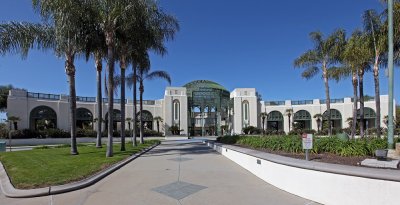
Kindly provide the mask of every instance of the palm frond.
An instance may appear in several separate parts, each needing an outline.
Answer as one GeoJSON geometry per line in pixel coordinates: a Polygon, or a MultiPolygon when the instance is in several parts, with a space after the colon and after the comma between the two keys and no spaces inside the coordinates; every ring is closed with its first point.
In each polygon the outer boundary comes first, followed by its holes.
{"type": "Polygon", "coordinates": [[[163,71],[154,71],[152,72],[148,74],[147,73],[146,79],[152,80],[153,79],[158,78],[166,80],[170,85],[171,83],[171,78],[169,74],[167,72],[163,71]]]}
{"type": "Polygon", "coordinates": [[[0,54],[13,53],[18,53],[24,58],[27,56],[30,49],[38,49],[43,50],[50,49],[54,49],[55,45],[55,36],[54,38],[55,31],[53,27],[49,25],[41,24],[37,23],[21,22],[7,22],[9,23],[0,24],[0,54]]]}
{"type": "Polygon", "coordinates": [[[340,67],[332,67],[329,69],[328,70],[328,77],[329,79],[333,79],[337,81],[338,82],[346,78],[350,77],[352,73],[352,69],[349,67],[344,66],[340,67]]]}
{"type": "Polygon", "coordinates": [[[294,67],[300,68],[301,67],[309,67],[314,66],[320,63],[319,57],[316,51],[312,50],[309,50],[303,54],[294,61],[294,67]]]}
{"type": "Polygon", "coordinates": [[[320,69],[318,67],[314,66],[310,67],[309,67],[304,71],[302,73],[302,77],[306,79],[310,79],[316,75],[318,74],[320,69]]]}

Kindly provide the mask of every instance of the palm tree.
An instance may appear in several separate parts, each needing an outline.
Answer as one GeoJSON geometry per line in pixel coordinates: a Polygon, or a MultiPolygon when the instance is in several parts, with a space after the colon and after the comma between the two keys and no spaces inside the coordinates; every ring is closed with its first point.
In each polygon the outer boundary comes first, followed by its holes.
{"type": "Polygon", "coordinates": [[[159,122],[163,122],[163,120],[160,116],[157,116],[153,119],[156,121],[157,125],[157,132],[160,133],[159,126],[159,122]]]}
{"type": "Polygon", "coordinates": [[[128,123],[128,130],[130,131],[131,130],[131,126],[132,118],[126,118],[126,120],[128,123]]]}
{"type": "Polygon", "coordinates": [[[137,116],[136,118],[137,110],[137,72],[138,68],[136,63],[132,63],[132,66],[133,74],[131,79],[132,81],[133,97],[133,125],[132,136],[133,146],[137,146],[137,140],[136,142],[137,132],[137,116]]]}
{"type": "Polygon", "coordinates": [[[125,73],[127,65],[126,59],[127,60],[126,56],[127,52],[127,47],[125,42],[121,42],[122,45],[120,47],[121,51],[120,60],[120,78],[121,82],[120,85],[121,91],[120,89],[121,101],[121,151],[125,151],[126,150],[125,147],[125,100],[126,102],[125,95],[125,73]]]}
{"type": "Polygon", "coordinates": [[[54,0],[50,1],[44,0],[33,0],[33,6],[42,17],[53,25],[55,29],[56,49],[57,54],[65,57],[65,70],[68,77],[69,87],[70,118],[71,134],[71,154],[75,155],[78,154],[76,143],[76,101],[75,78],[75,73],[76,69],[74,64],[76,56],[86,50],[86,40],[89,36],[88,31],[88,26],[93,24],[91,13],[91,7],[87,2],[70,0],[54,0]]]}
{"type": "MultiPolygon", "coordinates": [[[[358,70],[358,77],[359,91],[360,113],[360,136],[364,138],[364,129],[365,131],[364,122],[364,88],[363,84],[364,80],[364,76],[365,72],[370,70],[371,58],[369,57],[374,55],[368,44],[368,37],[366,33],[363,33],[356,31],[355,37],[356,39],[356,44],[357,48],[355,48],[357,52],[358,52],[357,64],[358,70]]],[[[354,49],[354,48],[350,48],[350,49],[354,49]]]]}
{"type": "Polygon", "coordinates": [[[96,74],[97,96],[96,102],[97,112],[97,124],[96,129],[97,133],[96,142],[96,147],[101,149],[102,145],[101,139],[102,135],[102,123],[105,122],[103,118],[103,108],[102,85],[102,74],[103,66],[102,62],[107,53],[104,34],[101,31],[99,25],[95,24],[91,26],[90,36],[87,40],[86,51],[85,49],[86,59],[87,62],[92,54],[93,55],[95,63],[96,74]]]}
{"type": "Polygon", "coordinates": [[[385,30],[386,26],[385,22],[381,20],[381,16],[377,14],[376,10],[366,10],[363,15],[364,25],[364,30],[368,36],[369,43],[370,47],[373,51],[372,54],[371,59],[373,59],[373,72],[375,87],[375,93],[376,115],[376,119],[377,137],[379,138],[381,134],[381,123],[380,119],[381,114],[380,103],[379,66],[385,65],[385,56],[387,52],[387,33],[385,30]]]}
{"type": "Polygon", "coordinates": [[[293,109],[291,108],[287,109],[286,108],[285,115],[288,116],[288,123],[289,133],[291,130],[291,117],[293,114],[293,109]]]}
{"type": "Polygon", "coordinates": [[[20,121],[20,118],[15,116],[9,116],[8,119],[8,121],[12,123],[14,128],[14,130],[18,130],[18,121],[20,121]]]}
{"type": "Polygon", "coordinates": [[[318,134],[320,131],[321,123],[321,119],[324,117],[320,114],[316,114],[312,117],[316,119],[317,124],[318,134]]]}
{"type": "Polygon", "coordinates": [[[259,114],[261,115],[260,116],[262,120],[262,126],[263,134],[265,134],[265,120],[268,116],[268,113],[267,112],[263,112],[259,114]]]}
{"type": "Polygon", "coordinates": [[[351,136],[353,139],[356,133],[357,109],[357,104],[359,100],[360,102],[360,133],[363,137],[363,126],[364,120],[363,111],[364,107],[363,88],[363,76],[365,71],[368,67],[370,63],[371,49],[368,48],[368,43],[367,36],[359,30],[355,30],[352,35],[348,40],[343,53],[342,54],[342,59],[343,67],[337,67],[331,70],[329,75],[337,81],[345,77],[351,76],[352,80],[353,90],[353,116],[352,118],[354,122],[352,124],[351,136]],[[360,86],[360,101],[358,98],[358,94],[357,87],[360,86]]]}
{"type": "Polygon", "coordinates": [[[179,29],[179,25],[176,18],[163,12],[162,10],[159,10],[156,2],[149,2],[154,4],[153,5],[146,16],[148,17],[148,21],[139,21],[139,26],[135,27],[130,27],[127,32],[129,35],[128,41],[130,45],[130,59],[132,63],[132,69],[133,73],[129,79],[131,83],[127,85],[133,87],[133,111],[134,115],[133,122],[134,126],[132,131],[133,145],[136,146],[136,140],[137,132],[136,128],[137,120],[136,116],[137,110],[137,90],[138,74],[140,69],[147,67],[149,57],[147,51],[151,50],[157,54],[164,56],[167,51],[164,44],[165,40],[172,40],[175,34],[179,29]]]}
{"type": "Polygon", "coordinates": [[[99,120],[97,123],[96,131],[97,129],[96,143],[96,147],[101,149],[102,145],[101,139],[102,135],[102,123],[103,117],[102,94],[102,88],[101,84],[102,84],[101,80],[102,64],[102,58],[100,53],[96,53],[95,56],[96,75],[97,93],[97,101],[96,99],[97,107],[97,119],[99,119],[99,120]]]}
{"type": "MultiPolygon", "coordinates": [[[[328,119],[329,125],[331,122],[330,117],[330,104],[329,83],[329,79],[328,70],[336,65],[340,59],[340,55],[344,47],[345,41],[345,31],[341,29],[338,29],[325,39],[321,32],[314,32],[310,33],[310,37],[314,44],[314,48],[307,51],[294,61],[294,66],[297,68],[303,68],[307,69],[301,74],[303,78],[309,79],[317,75],[322,70],[322,77],[324,81],[328,119]]],[[[328,130],[328,135],[331,136],[331,127],[328,130]]]]}
{"type": "Polygon", "coordinates": [[[84,50],[85,40],[87,36],[87,25],[90,25],[90,19],[89,15],[83,15],[88,13],[88,8],[85,2],[78,2],[70,0],[56,0],[52,1],[38,0],[33,0],[33,6],[43,18],[45,24],[19,23],[12,22],[2,26],[2,40],[1,47],[2,53],[9,50],[20,52],[24,57],[34,45],[39,48],[44,49],[53,49],[58,56],[64,56],[65,60],[65,70],[68,77],[69,87],[70,118],[71,134],[71,154],[75,155],[78,154],[76,143],[76,102],[75,79],[75,67],[74,62],[76,55],[80,53],[84,50]],[[4,32],[9,32],[8,35],[4,35],[4,32]]]}
{"type": "Polygon", "coordinates": [[[96,21],[100,26],[100,28],[105,37],[105,42],[107,49],[107,57],[108,79],[108,141],[107,146],[106,157],[113,157],[113,122],[114,98],[113,94],[114,88],[114,80],[115,48],[118,41],[117,36],[117,31],[123,30],[126,25],[135,23],[135,11],[140,10],[147,11],[146,2],[148,1],[139,1],[121,0],[117,1],[107,0],[92,0],[94,8],[93,8],[96,12],[96,21]]]}
{"type": "Polygon", "coordinates": [[[150,73],[149,74],[149,70],[143,69],[139,70],[138,80],[139,82],[139,91],[140,111],[140,141],[143,145],[144,141],[144,138],[143,140],[144,135],[143,124],[143,101],[144,85],[144,81],[147,80],[151,80],[157,78],[163,79],[167,81],[169,84],[170,86],[171,82],[171,79],[168,73],[164,71],[154,71],[150,73]]]}

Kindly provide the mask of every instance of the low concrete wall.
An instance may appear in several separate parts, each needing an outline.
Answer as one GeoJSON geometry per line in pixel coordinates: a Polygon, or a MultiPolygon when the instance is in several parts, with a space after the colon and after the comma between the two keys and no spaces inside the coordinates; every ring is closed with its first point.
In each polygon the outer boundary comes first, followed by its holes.
{"type": "Polygon", "coordinates": [[[241,166],[265,181],[285,191],[316,202],[324,204],[369,204],[373,205],[380,204],[400,204],[400,199],[398,195],[400,188],[400,170],[384,170],[369,168],[338,165],[300,160],[261,152],[249,149],[209,142],[208,145],[223,155],[241,166]]]}

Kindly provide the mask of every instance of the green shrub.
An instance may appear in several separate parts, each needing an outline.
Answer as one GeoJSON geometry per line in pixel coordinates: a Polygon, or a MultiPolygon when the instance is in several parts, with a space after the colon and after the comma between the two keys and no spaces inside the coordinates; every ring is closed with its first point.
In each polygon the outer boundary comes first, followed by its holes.
{"type": "Polygon", "coordinates": [[[169,128],[168,130],[174,135],[180,135],[180,132],[183,130],[179,129],[180,128],[176,125],[174,125],[170,127],[169,128]]]}
{"type": "Polygon", "coordinates": [[[398,135],[400,135],[400,128],[396,128],[395,130],[395,134],[398,135]]]}
{"type": "Polygon", "coordinates": [[[0,139],[4,138],[2,139],[4,139],[8,137],[8,131],[7,124],[5,123],[0,123],[0,139]]]}
{"type": "Polygon", "coordinates": [[[247,135],[248,134],[259,134],[263,131],[262,130],[253,126],[250,126],[246,127],[242,129],[243,133],[247,135]]]}
{"type": "MultiPolygon", "coordinates": [[[[22,139],[37,138],[41,138],[41,134],[42,135],[39,131],[27,129],[22,129],[24,130],[12,130],[10,134],[11,134],[12,139],[22,139]]],[[[44,137],[43,135],[42,138],[44,137]]]]}
{"type": "Polygon", "coordinates": [[[77,137],[90,137],[94,138],[97,137],[97,132],[95,130],[87,129],[78,129],[77,132],[77,137]]]}
{"type": "MultiPolygon", "coordinates": [[[[144,133],[144,137],[162,136],[165,134],[161,132],[160,133],[156,131],[152,130],[146,130],[145,128],[144,133]]],[[[114,130],[113,133],[113,137],[120,137],[121,135],[119,130],[114,130]]],[[[125,130],[125,137],[131,137],[132,135],[132,130],[125,130]]],[[[108,135],[108,131],[106,130],[102,132],[102,137],[107,137],[108,135]]],[[[141,136],[140,135],[140,132],[138,128],[137,133],[137,137],[141,136]]],[[[95,137],[97,136],[97,132],[94,131],[95,135],[95,137]]]]}
{"type": "Polygon", "coordinates": [[[303,133],[310,134],[316,134],[316,130],[312,129],[293,129],[295,130],[291,130],[288,134],[289,135],[302,135],[303,133]]]}
{"type": "Polygon", "coordinates": [[[66,131],[60,129],[56,129],[50,128],[52,129],[47,129],[39,131],[40,134],[46,138],[68,138],[70,137],[70,133],[66,131]]]}
{"type": "MultiPolygon", "coordinates": [[[[335,136],[330,137],[314,137],[314,145],[312,151],[314,153],[331,153],[343,156],[373,156],[376,149],[385,149],[387,146],[387,139],[373,138],[367,138],[344,141],[335,136]]],[[[226,136],[217,138],[218,142],[229,144],[234,144],[246,146],[256,149],[267,149],[275,151],[284,151],[290,153],[299,153],[303,152],[302,145],[302,138],[298,135],[291,135],[287,136],[268,136],[264,137],[254,136],[226,136]]]]}
{"type": "Polygon", "coordinates": [[[219,137],[217,138],[217,142],[223,143],[226,144],[235,144],[240,137],[239,135],[230,136],[226,135],[228,136],[219,137]]]}
{"type": "Polygon", "coordinates": [[[265,133],[265,135],[286,135],[286,133],[282,130],[266,130],[265,133]]]}
{"type": "Polygon", "coordinates": [[[144,137],[150,137],[161,136],[165,135],[161,132],[158,132],[154,130],[144,130],[144,137]]]}

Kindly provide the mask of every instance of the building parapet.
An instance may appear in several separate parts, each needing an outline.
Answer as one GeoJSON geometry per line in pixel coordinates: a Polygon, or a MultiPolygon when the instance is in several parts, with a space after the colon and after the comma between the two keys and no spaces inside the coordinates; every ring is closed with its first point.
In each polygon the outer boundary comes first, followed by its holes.
{"type": "MultiPolygon", "coordinates": [[[[331,104],[336,103],[344,103],[344,98],[339,98],[337,99],[330,99],[330,102],[331,104]]],[[[320,104],[326,104],[326,99],[321,99],[320,102],[320,104]]]]}
{"type": "Polygon", "coordinates": [[[313,104],[313,100],[294,100],[296,101],[292,100],[291,103],[291,105],[300,105],[313,104]]]}
{"type": "Polygon", "coordinates": [[[272,106],[285,105],[285,101],[266,101],[264,102],[265,106],[272,106]]]}
{"type": "Polygon", "coordinates": [[[96,98],[94,97],[87,97],[77,96],[76,100],[80,102],[96,102],[96,98]]]}
{"type": "Polygon", "coordinates": [[[51,94],[39,93],[27,92],[27,97],[30,98],[42,99],[51,100],[60,100],[60,95],[51,94]]]}

